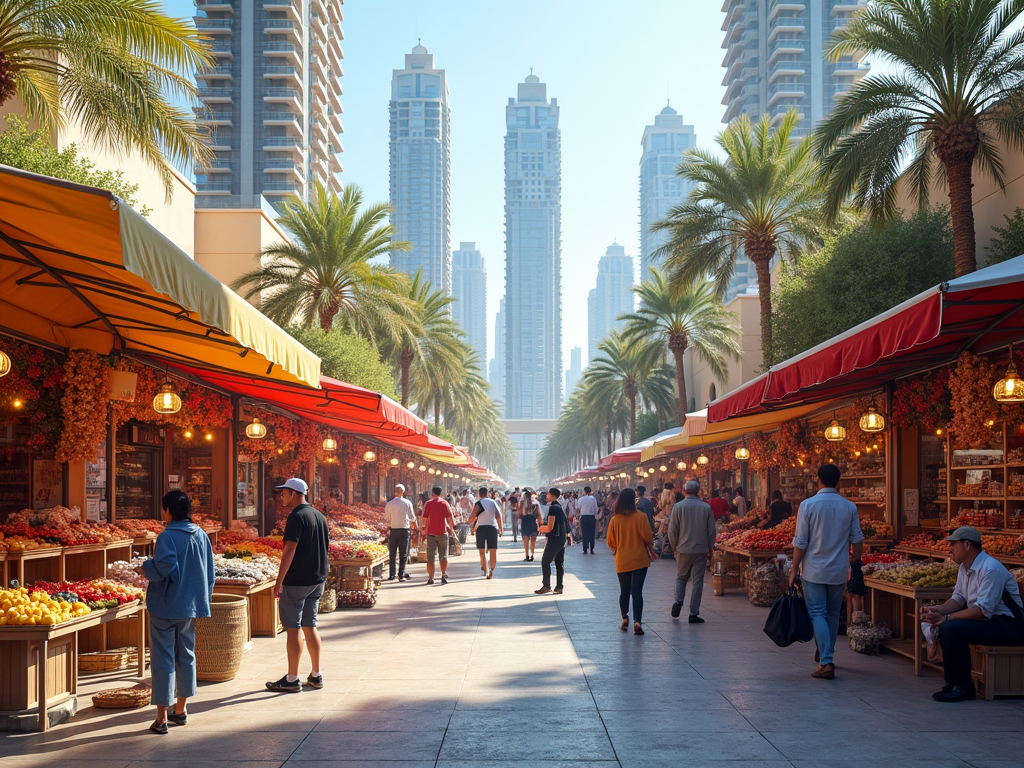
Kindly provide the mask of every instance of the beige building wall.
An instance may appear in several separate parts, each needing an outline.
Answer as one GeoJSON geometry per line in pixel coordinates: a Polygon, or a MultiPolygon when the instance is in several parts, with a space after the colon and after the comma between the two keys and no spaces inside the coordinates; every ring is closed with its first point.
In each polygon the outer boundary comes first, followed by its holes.
{"type": "Polygon", "coordinates": [[[757,295],[740,295],[725,305],[727,309],[737,314],[742,335],[741,345],[742,353],[738,360],[728,359],[728,378],[724,381],[716,379],[707,365],[689,349],[684,355],[688,404],[687,410],[700,410],[716,399],[759,375],[763,360],[760,344],[760,316],[759,299],[757,295]]]}
{"type": "MultiPolygon", "coordinates": [[[[220,282],[229,286],[242,274],[260,267],[262,250],[273,243],[288,239],[284,231],[274,222],[270,211],[262,209],[195,209],[194,214],[195,244],[195,261],[220,282]]],[[[260,307],[259,297],[254,297],[250,302],[255,306],[260,307]]]]}
{"type": "MultiPolygon", "coordinates": [[[[1004,178],[1008,181],[1004,191],[989,177],[982,174],[975,168],[974,174],[973,203],[977,248],[977,257],[979,268],[987,263],[986,249],[993,237],[993,226],[1005,227],[1004,215],[1012,216],[1016,207],[1024,207],[1024,154],[1000,142],[999,147],[1005,167],[1004,178]]],[[[898,205],[908,214],[918,210],[916,197],[906,184],[901,184],[898,205]]],[[[945,184],[934,184],[930,196],[930,204],[949,205],[948,188],[945,184]]]]}

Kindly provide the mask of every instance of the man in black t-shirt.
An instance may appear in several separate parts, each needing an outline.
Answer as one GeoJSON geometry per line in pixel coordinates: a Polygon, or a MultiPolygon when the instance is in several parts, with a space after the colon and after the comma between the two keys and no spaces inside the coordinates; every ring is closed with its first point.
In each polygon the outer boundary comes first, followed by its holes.
{"type": "Polygon", "coordinates": [[[302,686],[297,675],[304,644],[308,649],[313,668],[305,684],[314,688],[323,688],[323,681],[320,669],[321,640],[316,627],[316,619],[320,599],[323,594],[329,566],[328,560],[329,534],[327,522],[323,515],[306,501],[309,486],[300,478],[292,478],[274,489],[280,491],[281,503],[291,511],[287,519],[283,536],[284,546],[274,594],[279,600],[280,617],[287,634],[288,673],[279,680],[266,683],[267,690],[278,692],[301,692],[302,686]]]}
{"type": "Polygon", "coordinates": [[[564,566],[564,551],[567,543],[571,545],[571,535],[569,531],[568,520],[559,502],[560,492],[558,488],[550,488],[547,492],[548,511],[545,523],[539,528],[540,532],[547,534],[547,539],[542,558],[542,588],[535,591],[535,594],[546,594],[550,593],[561,594],[563,590],[564,566]],[[553,591],[550,585],[550,567],[553,561],[556,572],[556,585],[553,591]]]}
{"type": "Polygon", "coordinates": [[[780,524],[784,520],[788,518],[792,515],[792,505],[784,500],[780,490],[775,490],[772,494],[772,501],[770,507],[770,516],[769,527],[774,527],[780,524]]]}

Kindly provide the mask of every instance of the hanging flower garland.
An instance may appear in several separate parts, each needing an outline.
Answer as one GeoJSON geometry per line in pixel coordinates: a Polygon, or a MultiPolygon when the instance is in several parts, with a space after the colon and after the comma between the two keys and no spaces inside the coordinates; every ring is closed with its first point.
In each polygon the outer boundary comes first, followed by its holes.
{"type": "Polygon", "coordinates": [[[1001,372],[995,364],[971,352],[964,352],[958,358],[949,378],[952,417],[950,428],[954,448],[985,448],[993,442],[994,432],[989,422],[997,422],[1003,417],[999,407],[992,396],[992,382],[997,380],[1001,372]]]}
{"type": "Polygon", "coordinates": [[[109,367],[105,360],[95,353],[87,350],[71,350],[67,355],[64,366],[64,382],[61,409],[63,417],[63,429],[56,447],[56,461],[61,462],[74,460],[95,461],[97,456],[97,448],[105,437],[107,425],[107,406],[109,399],[109,367]]]}
{"type": "Polygon", "coordinates": [[[238,428],[236,437],[239,456],[252,461],[259,460],[270,461],[276,459],[286,451],[290,453],[294,448],[298,433],[296,420],[256,407],[247,410],[247,418],[258,418],[267,429],[266,437],[259,439],[249,438],[245,433],[244,424],[238,428]]]}
{"type": "Polygon", "coordinates": [[[901,381],[894,388],[891,419],[896,426],[904,429],[916,426],[923,432],[928,433],[949,424],[952,417],[951,400],[949,389],[951,370],[947,367],[915,377],[901,381]]]}
{"type": "Polygon", "coordinates": [[[11,360],[12,368],[8,374],[0,379],[0,420],[25,427],[28,433],[27,445],[45,453],[53,449],[60,437],[63,427],[61,411],[61,399],[64,380],[64,356],[53,352],[4,337],[2,347],[11,360]]]}
{"type": "Polygon", "coordinates": [[[116,428],[131,420],[169,425],[181,428],[210,429],[227,427],[233,419],[233,408],[230,398],[199,385],[172,375],[168,377],[176,387],[182,402],[182,408],[175,414],[157,414],[152,407],[153,399],[164,382],[165,374],[131,360],[121,360],[119,370],[133,371],[138,375],[134,401],[114,401],[112,411],[116,428]]]}

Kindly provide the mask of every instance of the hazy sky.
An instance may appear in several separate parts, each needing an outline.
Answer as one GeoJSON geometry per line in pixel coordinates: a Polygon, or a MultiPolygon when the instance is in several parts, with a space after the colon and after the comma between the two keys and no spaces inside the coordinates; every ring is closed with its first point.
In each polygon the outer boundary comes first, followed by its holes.
{"type": "MultiPolygon", "coordinates": [[[[391,76],[419,37],[448,75],[452,116],[452,242],[475,241],[486,259],[488,283],[488,357],[494,356],[493,319],[504,291],[503,148],[505,105],[532,67],[561,106],[562,164],[562,202],[563,368],[568,365],[570,347],[587,348],[587,292],[594,287],[598,260],[615,238],[634,258],[639,253],[638,168],[642,132],[671,97],[671,103],[696,130],[699,145],[708,146],[722,126],[721,0],[634,0],[628,3],[597,0],[521,0],[511,3],[471,0],[346,0],[344,7],[343,182],[360,184],[370,201],[388,199],[388,106],[391,76]]],[[[183,16],[195,13],[190,0],[168,0],[171,12],[183,16]]]]}

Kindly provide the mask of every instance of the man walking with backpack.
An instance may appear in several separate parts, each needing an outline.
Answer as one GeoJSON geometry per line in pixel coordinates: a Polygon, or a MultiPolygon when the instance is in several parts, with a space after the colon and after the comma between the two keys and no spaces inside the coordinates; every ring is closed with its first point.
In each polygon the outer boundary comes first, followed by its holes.
{"type": "Polygon", "coordinates": [[[542,587],[534,594],[562,594],[563,590],[564,568],[564,554],[566,545],[571,545],[571,535],[568,528],[568,520],[559,502],[560,492],[558,488],[551,488],[547,491],[548,511],[546,522],[538,529],[547,535],[547,541],[542,556],[542,587]],[[553,562],[556,570],[556,585],[553,591],[551,588],[551,580],[550,567],[553,562]]]}

